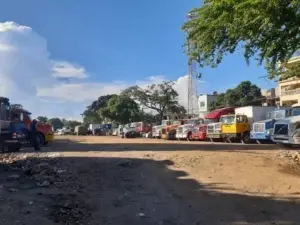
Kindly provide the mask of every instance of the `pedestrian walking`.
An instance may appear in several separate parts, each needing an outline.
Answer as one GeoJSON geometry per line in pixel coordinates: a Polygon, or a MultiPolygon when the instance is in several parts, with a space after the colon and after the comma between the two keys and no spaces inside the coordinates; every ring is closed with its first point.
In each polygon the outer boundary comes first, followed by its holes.
{"type": "Polygon", "coordinates": [[[37,137],[37,133],[36,129],[37,125],[37,121],[35,119],[33,120],[32,121],[30,125],[30,139],[31,143],[35,150],[35,151],[39,151],[41,150],[38,144],[37,137]]]}

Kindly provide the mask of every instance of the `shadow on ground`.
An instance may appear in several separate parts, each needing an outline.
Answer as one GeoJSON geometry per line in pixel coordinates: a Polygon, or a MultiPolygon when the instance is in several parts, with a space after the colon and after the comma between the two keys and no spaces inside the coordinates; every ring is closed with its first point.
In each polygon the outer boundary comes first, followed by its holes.
{"type": "Polygon", "coordinates": [[[195,180],[187,178],[187,173],[183,171],[174,171],[169,169],[173,161],[156,161],[148,159],[100,158],[79,158],[51,158],[50,160],[41,158],[27,159],[0,165],[0,200],[1,224],[18,224],[29,225],[42,224],[46,225],[50,224],[133,225],[143,224],[172,225],[177,224],[190,225],[211,224],[209,225],[233,224],[300,224],[300,204],[296,199],[276,200],[268,197],[257,197],[241,194],[222,193],[215,185],[200,183],[195,180]],[[48,186],[43,187],[35,185],[33,173],[23,170],[27,160],[31,160],[33,164],[47,163],[61,172],[56,174],[48,186]],[[5,179],[13,174],[19,174],[19,178],[13,181],[5,179]],[[12,191],[8,189],[13,187],[18,191],[12,191]]]}

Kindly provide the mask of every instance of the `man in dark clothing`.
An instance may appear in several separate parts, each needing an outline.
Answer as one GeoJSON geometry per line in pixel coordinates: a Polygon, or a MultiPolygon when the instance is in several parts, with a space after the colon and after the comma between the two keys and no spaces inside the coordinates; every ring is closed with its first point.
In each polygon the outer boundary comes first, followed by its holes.
{"type": "Polygon", "coordinates": [[[37,122],[34,118],[34,121],[33,119],[30,125],[30,137],[31,143],[35,150],[36,151],[40,151],[41,149],[39,147],[37,140],[37,132],[36,130],[37,122]]]}

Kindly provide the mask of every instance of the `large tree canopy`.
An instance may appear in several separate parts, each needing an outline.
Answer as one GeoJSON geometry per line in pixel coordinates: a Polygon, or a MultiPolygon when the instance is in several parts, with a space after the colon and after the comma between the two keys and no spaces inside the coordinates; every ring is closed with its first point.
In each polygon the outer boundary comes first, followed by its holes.
{"type": "Polygon", "coordinates": [[[175,109],[182,114],[183,107],[179,105],[178,100],[178,93],[174,90],[173,86],[173,82],[169,81],[166,81],[160,84],[156,84],[148,85],[145,89],[138,86],[134,86],[124,90],[122,94],[130,97],[140,103],[144,107],[156,111],[159,115],[161,121],[165,113],[166,114],[175,109]]]}
{"type": "Polygon", "coordinates": [[[93,101],[91,105],[87,107],[87,109],[83,112],[82,117],[83,115],[83,121],[85,124],[96,123],[100,123],[102,122],[104,118],[100,116],[100,109],[107,107],[107,105],[110,99],[113,97],[118,96],[116,95],[107,95],[103,96],[100,96],[97,100],[93,101]]]}
{"type": "Polygon", "coordinates": [[[140,118],[140,111],[138,106],[136,102],[129,97],[124,95],[117,95],[112,97],[111,97],[106,107],[100,109],[100,115],[104,117],[109,119],[112,121],[122,124],[126,124],[130,122],[134,122],[139,120],[140,118]]]}
{"type": "Polygon", "coordinates": [[[228,53],[232,53],[241,45],[244,49],[244,56],[248,64],[250,58],[254,56],[260,64],[266,61],[266,67],[269,73],[269,78],[273,78],[279,75],[283,78],[287,78],[293,76],[300,76],[300,66],[286,72],[282,69],[290,58],[300,49],[300,0],[206,0],[203,7],[193,9],[189,15],[190,19],[183,25],[183,29],[187,34],[187,39],[186,46],[188,50],[189,57],[191,61],[197,61],[202,67],[206,65],[215,67],[222,62],[224,56],[228,53]],[[282,63],[283,67],[278,67],[278,62],[282,63]]]}
{"type": "Polygon", "coordinates": [[[229,89],[224,93],[218,95],[215,101],[210,104],[209,108],[212,110],[223,107],[232,106],[238,106],[257,105],[261,105],[261,101],[262,97],[260,88],[253,84],[249,81],[243,81],[236,87],[232,89],[229,89]]]}

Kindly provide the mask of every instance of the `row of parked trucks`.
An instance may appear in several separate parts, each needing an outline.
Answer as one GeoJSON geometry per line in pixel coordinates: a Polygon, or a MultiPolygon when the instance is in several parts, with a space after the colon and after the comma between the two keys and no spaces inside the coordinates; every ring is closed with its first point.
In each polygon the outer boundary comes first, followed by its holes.
{"type": "Polygon", "coordinates": [[[170,140],[174,139],[203,140],[210,140],[212,141],[221,140],[229,142],[236,140],[246,143],[254,141],[260,143],[266,141],[272,141],[276,143],[281,143],[287,145],[300,144],[300,104],[296,104],[291,107],[269,107],[257,106],[235,107],[229,107],[215,110],[209,113],[203,118],[198,118],[175,120],[163,120],[161,125],[152,127],[152,137],[170,140]]]}

